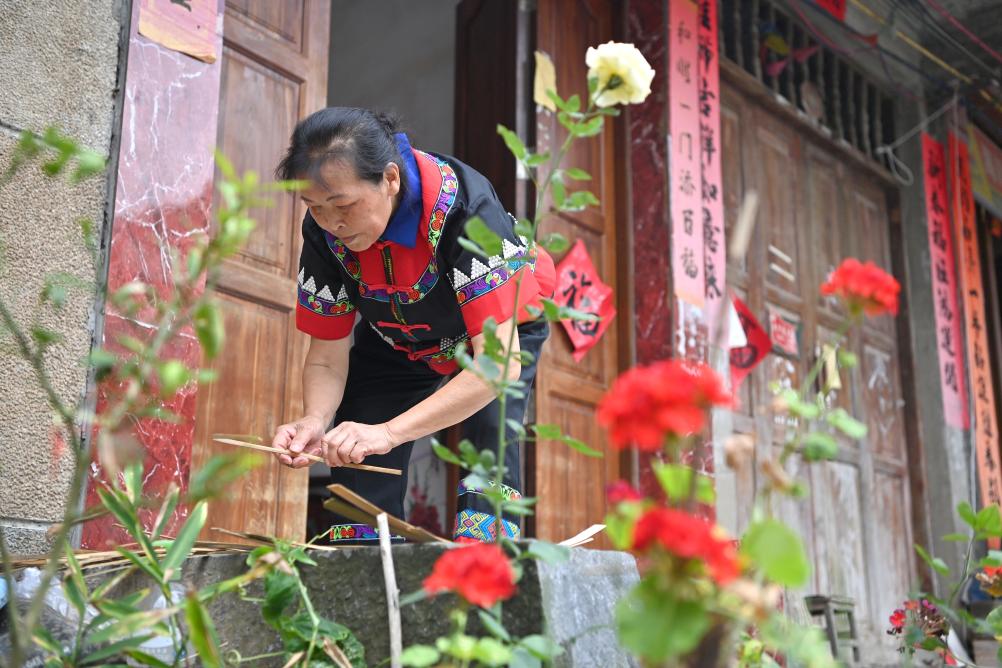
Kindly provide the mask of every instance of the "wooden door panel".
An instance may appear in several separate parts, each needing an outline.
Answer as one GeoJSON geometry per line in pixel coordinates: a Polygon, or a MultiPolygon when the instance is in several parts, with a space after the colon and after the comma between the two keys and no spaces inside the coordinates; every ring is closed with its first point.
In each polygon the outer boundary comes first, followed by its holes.
{"type": "MultiPolygon", "coordinates": [[[[722,138],[721,153],[726,158],[721,161],[726,239],[730,239],[740,208],[745,190],[743,170],[743,154],[741,106],[744,102],[737,98],[725,88],[722,92],[720,118],[722,138]]],[[[728,259],[728,281],[734,284],[745,285],[747,280],[747,259],[743,257],[737,262],[728,259]]]]}
{"type": "MultiPolygon", "coordinates": [[[[618,459],[593,419],[595,406],[619,370],[616,325],[611,326],[580,363],[574,361],[566,334],[555,325],[537,372],[537,422],[557,424],[572,435],[607,453],[604,459],[588,459],[560,444],[537,444],[535,451],[535,490],[540,499],[535,520],[539,538],[562,539],[602,520],[606,512],[603,485],[619,477],[618,459]]],[[[564,165],[582,168],[592,175],[592,180],[580,184],[598,196],[602,205],[581,213],[552,215],[543,220],[543,233],[558,231],[570,239],[583,239],[600,278],[615,289],[617,271],[614,130],[609,123],[601,135],[575,143],[564,165]]],[[[537,49],[552,55],[556,69],[558,87],[564,98],[574,93],[587,100],[586,66],[583,58],[587,48],[611,40],[615,8],[612,3],[581,0],[572,2],[541,0],[537,7],[537,49]]],[[[551,112],[537,107],[535,138],[538,150],[557,150],[567,135],[551,112]]]]}
{"type": "Polygon", "coordinates": [[[812,469],[812,490],[811,495],[815,527],[816,575],[817,591],[832,595],[847,596],[857,602],[856,613],[862,620],[868,618],[867,597],[867,576],[863,548],[863,524],[860,500],[860,472],[858,466],[837,462],[815,464],[812,469]]]}
{"type": "Polygon", "coordinates": [[[286,43],[295,50],[299,52],[303,39],[303,32],[304,8],[302,2],[276,2],[272,0],[227,0],[227,7],[232,14],[238,14],[263,33],[278,41],[286,43]]]}
{"type": "MultiPolygon", "coordinates": [[[[223,313],[226,332],[226,351],[214,366],[218,374],[217,382],[200,388],[198,395],[199,415],[211,416],[196,423],[196,443],[203,446],[209,444],[213,432],[271,434],[285,415],[286,385],[291,374],[284,357],[276,357],[275,350],[286,350],[289,332],[287,311],[249,303],[237,297],[220,293],[218,300],[223,313]]],[[[251,532],[274,533],[278,514],[288,510],[277,503],[279,495],[279,467],[270,456],[261,455],[261,464],[235,486],[234,492],[210,504],[209,535],[217,538],[210,528],[218,527],[251,532]]]]}
{"type": "Polygon", "coordinates": [[[868,343],[864,345],[861,361],[861,367],[863,378],[863,395],[866,406],[872,408],[866,414],[868,429],[867,441],[876,456],[896,462],[903,463],[906,456],[905,452],[903,414],[898,388],[895,380],[899,375],[896,359],[892,354],[874,345],[868,343]]]}
{"type": "MultiPolygon", "coordinates": [[[[213,365],[219,375],[217,382],[199,390],[193,466],[197,468],[216,453],[231,452],[231,448],[210,442],[212,432],[251,433],[270,438],[277,426],[302,414],[300,377],[307,338],[295,330],[292,312],[301,239],[300,224],[305,209],[290,195],[276,195],[275,206],[250,212],[259,223],[242,252],[225,263],[216,293],[225,314],[227,345],[213,365]]],[[[325,105],[330,4],[322,0],[292,0],[280,3],[263,0],[229,0],[224,18],[224,39],[220,109],[217,133],[219,146],[238,171],[253,170],[269,181],[297,120],[325,105]]],[[[308,473],[285,468],[271,457],[262,457],[262,465],[230,490],[229,496],[210,505],[204,538],[232,542],[232,537],[210,531],[215,527],[304,539],[308,473]]]]}
{"type": "MultiPolygon", "coordinates": [[[[232,48],[224,47],[223,55],[219,130],[220,146],[225,156],[234,156],[241,170],[253,169],[264,179],[270,178],[298,119],[301,105],[302,83],[273,69],[269,65],[232,48]],[[267,131],[251,131],[251,127],[267,131]]],[[[241,258],[250,265],[285,276],[289,275],[293,258],[291,248],[299,227],[296,221],[296,204],[292,195],[279,193],[271,196],[275,206],[253,208],[250,213],[259,225],[240,254],[241,258]]],[[[287,299],[288,291],[282,296],[287,299]]]]}
{"type": "Polygon", "coordinates": [[[766,240],[765,275],[768,285],[777,287],[781,294],[799,299],[802,282],[805,277],[802,269],[803,261],[799,251],[802,233],[797,214],[796,192],[798,184],[798,173],[796,139],[787,131],[765,124],[757,127],[756,135],[761,171],[758,176],[761,196],[759,221],[769,221],[764,231],[766,240]]]}
{"type": "Polygon", "coordinates": [[[906,478],[900,475],[890,475],[877,471],[875,475],[875,494],[874,505],[877,512],[873,513],[876,525],[875,529],[880,548],[879,552],[881,563],[878,568],[879,576],[874,579],[874,589],[872,595],[874,619],[885,620],[901,603],[904,594],[913,590],[914,582],[909,574],[914,572],[914,564],[909,516],[910,506],[906,478]]]}

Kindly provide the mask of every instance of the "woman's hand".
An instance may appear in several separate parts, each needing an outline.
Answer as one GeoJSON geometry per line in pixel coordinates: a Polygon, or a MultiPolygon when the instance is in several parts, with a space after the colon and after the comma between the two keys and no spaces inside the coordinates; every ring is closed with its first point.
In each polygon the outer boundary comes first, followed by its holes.
{"type": "Polygon", "coordinates": [[[289,452],[285,453],[275,454],[279,461],[287,466],[298,469],[308,466],[313,462],[300,455],[305,452],[316,455],[322,455],[324,431],[325,425],[319,417],[313,416],[306,416],[295,422],[282,425],[277,429],[272,445],[289,452]]]}
{"type": "Polygon", "coordinates": [[[352,422],[342,422],[326,434],[323,440],[326,459],[331,466],[337,467],[349,463],[361,463],[368,455],[386,454],[394,447],[399,444],[386,423],[371,425],[352,422]]]}

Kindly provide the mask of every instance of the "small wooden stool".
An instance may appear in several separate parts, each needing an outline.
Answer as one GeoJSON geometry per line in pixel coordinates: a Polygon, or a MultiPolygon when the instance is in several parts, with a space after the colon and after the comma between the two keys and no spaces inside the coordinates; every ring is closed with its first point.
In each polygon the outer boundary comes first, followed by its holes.
{"type": "Polygon", "coordinates": [[[860,653],[858,636],[854,613],[854,600],[843,597],[814,595],[804,597],[805,604],[812,617],[823,618],[824,622],[823,628],[828,638],[834,659],[854,664],[860,662],[860,653]]]}

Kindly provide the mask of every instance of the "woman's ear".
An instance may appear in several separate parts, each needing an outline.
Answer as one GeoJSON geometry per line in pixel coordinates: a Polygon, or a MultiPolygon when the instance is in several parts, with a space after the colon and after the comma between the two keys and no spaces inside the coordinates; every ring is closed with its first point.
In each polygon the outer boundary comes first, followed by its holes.
{"type": "Polygon", "coordinates": [[[386,183],[388,190],[388,194],[391,196],[395,196],[401,191],[401,176],[399,166],[393,162],[389,162],[384,169],[384,182],[386,183]]]}

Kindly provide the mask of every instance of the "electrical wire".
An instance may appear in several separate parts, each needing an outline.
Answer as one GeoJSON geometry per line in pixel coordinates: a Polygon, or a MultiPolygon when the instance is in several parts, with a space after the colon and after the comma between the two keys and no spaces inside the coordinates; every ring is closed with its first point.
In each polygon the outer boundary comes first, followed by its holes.
{"type": "Polygon", "coordinates": [[[982,68],[989,76],[995,76],[997,71],[972,52],[942,26],[938,20],[926,6],[917,0],[906,2],[902,0],[892,0],[896,6],[906,9],[910,16],[918,19],[917,26],[920,33],[925,32],[934,34],[941,42],[961,53],[978,66],[982,68]]]}
{"type": "Polygon", "coordinates": [[[925,0],[931,7],[952,25],[998,61],[1002,64],[1002,56],[987,45],[958,20],[954,17],[935,0],[925,0]]]}

